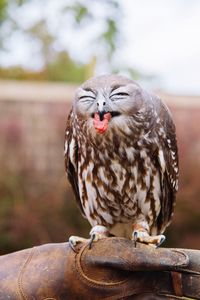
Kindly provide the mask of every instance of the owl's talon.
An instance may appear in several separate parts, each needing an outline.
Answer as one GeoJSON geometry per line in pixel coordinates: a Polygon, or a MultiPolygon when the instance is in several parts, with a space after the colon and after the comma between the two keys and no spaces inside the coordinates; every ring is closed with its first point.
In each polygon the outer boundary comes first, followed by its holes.
{"type": "Polygon", "coordinates": [[[158,244],[156,246],[157,249],[166,239],[167,238],[163,235],[158,236],[160,237],[160,241],[158,241],[158,244]]]}
{"type": "Polygon", "coordinates": [[[105,238],[109,236],[109,232],[107,228],[105,226],[99,225],[97,225],[93,227],[90,232],[90,239],[88,245],[89,245],[89,249],[91,249],[92,245],[93,242],[97,242],[99,240],[103,238],[105,238]]]}
{"type": "Polygon", "coordinates": [[[77,252],[75,248],[75,246],[72,241],[71,242],[69,238],[69,242],[68,240],[70,248],[76,253],[77,252]]]}
{"type": "Polygon", "coordinates": [[[141,230],[135,230],[132,235],[132,239],[134,242],[136,247],[137,242],[144,243],[152,246],[157,248],[158,247],[165,241],[165,236],[163,235],[150,236],[147,231],[141,230]]]}
{"type": "Polygon", "coordinates": [[[76,253],[77,253],[76,248],[76,247],[78,244],[87,242],[88,240],[84,238],[77,236],[70,236],[68,241],[69,243],[70,248],[76,253]]]}
{"type": "Polygon", "coordinates": [[[135,245],[135,249],[137,246],[137,240],[138,236],[137,231],[134,231],[133,234],[133,240],[135,245]]]}
{"type": "MultiPolygon", "coordinates": [[[[89,243],[88,244],[90,250],[92,248],[92,244],[96,239],[96,238],[95,234],[92,234],[90,240],[89,238],[89,243]]],[[[98,239],[97,238],[97,240],[98,240],[98,239]]]]}

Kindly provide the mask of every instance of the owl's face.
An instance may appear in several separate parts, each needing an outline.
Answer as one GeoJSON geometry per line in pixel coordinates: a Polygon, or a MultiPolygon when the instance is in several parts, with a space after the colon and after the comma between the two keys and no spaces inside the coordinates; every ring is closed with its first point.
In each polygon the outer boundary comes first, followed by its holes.
{"type": "Polygon", "coordinates": [[[103,76],[95,77],[87,81],[82,85],[81,85],[77,91],[74,102],[73,107],[75,111],[79,118],[86,120],[91,124],[92,123],[98,132],[103,133],[108,129],[108,125],[116,124],[120,124],[120,120],[125,117],[132,116],[139,111],[143,103],[143,99],[142,95],[143,91],[139,85],[133,81],[121,76],[113,75],[105,75],[103,76]]]}

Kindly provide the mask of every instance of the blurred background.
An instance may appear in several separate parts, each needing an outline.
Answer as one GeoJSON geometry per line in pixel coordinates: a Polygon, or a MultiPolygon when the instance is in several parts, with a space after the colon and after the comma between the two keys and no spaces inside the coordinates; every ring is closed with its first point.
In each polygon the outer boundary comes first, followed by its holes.
{"type": "Polygon", "coordinates": [[[89,228],[87,221],[82,218],[75,204],[74,197],[65,175],[63,155],[64,134],[66,120],[76,86],[95,74],[119,73],[139,81],[146,88],[160,95],[171,109],[176,126],[180,160],[180,185],[175,213],[172,225],[168,228],[166,246],[190,248],[200,248],[200,104],[200,2],[196,0],[185,1],[181,0],[125,0],[59,0],[0,0],[0,250],[1,254],[44,243],[66,241],[70,235],[88,236],[89,228]]]}

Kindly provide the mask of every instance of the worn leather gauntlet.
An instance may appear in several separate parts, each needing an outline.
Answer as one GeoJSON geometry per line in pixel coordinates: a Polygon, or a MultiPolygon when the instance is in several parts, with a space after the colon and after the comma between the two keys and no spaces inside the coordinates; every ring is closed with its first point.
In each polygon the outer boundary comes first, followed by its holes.
{"type": "Polygon", "coordinates": [[[134,243],[128,240],[120,238],[107,238],[99,241],[93,244],[90,250],[86,244],[81,244],[77,249],[77,254],[70,248],[68,243],[52,244],[47,244],[6,255],[0,257],[0,299],[4,300],[24,299],[37,300],[44,299],[49,300],[82,299],[80,300],[89,299],[157,299],[200,299],[200,251],[196,250],[178,249],[164,249],[166,248],[153,249],[147,246],[140,247],[139,245],[135,248],[134,243]]]}

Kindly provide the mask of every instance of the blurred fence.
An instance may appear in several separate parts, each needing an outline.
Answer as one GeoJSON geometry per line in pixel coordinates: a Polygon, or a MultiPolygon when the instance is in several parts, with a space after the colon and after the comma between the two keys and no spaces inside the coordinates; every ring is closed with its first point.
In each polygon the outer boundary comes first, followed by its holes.
{"type": "MultiPolygon", "coordinates": [[[[87,234],[88,228],[87,222],[82,219],[75,205],[71,191],[66,181],[63,158],[63,144],[66,119],[74,94],[74,86],[63,84],[55,84],[6,81],[0,81],[0,209],[0,247],[2,253],[30,246],[37,243],[64,241],[71,234],[87,234]]],[[[200,172],[200,97],[191,97],[169,95],[157,92],[171,109],[176,125],[180,159],[180,188],[174,221],[170,227],[168,234],[169,246],[178,247],[200,248],[200,186],[199,182],[200,172]]]]}

